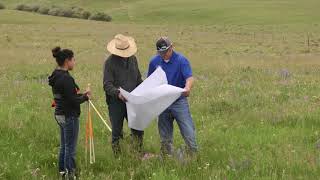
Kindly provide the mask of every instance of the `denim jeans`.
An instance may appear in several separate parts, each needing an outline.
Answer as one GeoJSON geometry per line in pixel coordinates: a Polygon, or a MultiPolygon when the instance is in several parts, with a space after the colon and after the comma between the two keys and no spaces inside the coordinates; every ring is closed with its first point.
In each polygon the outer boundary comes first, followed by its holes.
{"type": "Polygon", "coordinates": [[[79,118],[77,117],[66,117],[62,115],[55,115],[55,118],[57,122],[60,127],[60,135],[61,133],[59,160],[59,171],[62,172],[74,173],[76,168],[76,160],[75,162],[76,150],[77,142],[79,130],[79,118]]]}
{"type": "Polygon", "coordinates": [[[187,146],[189,151],[194,152],[196,152],[198,148],[197,145],[195,135],[195,129],[193,121],[190,113],[188,101],[186,97],[181,97],[167,108],[164,112],[160,114],[158,121],[158,126],[161,142],[161,152],[167,154],[173,154],[173,123],[175,119],[180,129],[180,132],[187,146]]]}
{"type": "MultiPolygon", "coordinates": [[[[123,125],[124,119],[127,119],[127,113],[126,104],[122,101],[116,98],[112,97],[113,98],[109,98],[107,103],[108,105],[109,115],[112,127],[112,148],[115,155],[116,155],[121,152],[119,142],[123,137],[123,125]]],[[[140,152],[142,151],[144,131],[134,130],[136,129],[131,129],[131,139],[134,150],[135,151],[140,152]]]]}

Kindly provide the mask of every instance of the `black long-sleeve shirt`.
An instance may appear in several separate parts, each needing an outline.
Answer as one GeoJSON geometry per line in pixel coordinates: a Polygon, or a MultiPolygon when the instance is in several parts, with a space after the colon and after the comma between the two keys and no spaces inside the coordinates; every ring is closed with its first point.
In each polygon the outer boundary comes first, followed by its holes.
{"type": "Polygon", "coordinates": [[[74,78],[70,75],[68,71],[63,70],[59,69],[55,69],[52,74],[48,79],[49,79],[49,85],[52,86],[52,90],[56,106],[55,107],[55,114],[58,115],[64,115],[68,117],[73,116],[79,116],[80,114],[80,104],[88,100],[88,97],[82,94],[78,93],[79,89],[78,85],[75,82],[74,78]]]}
{"type": "Polygon", "coordinates": [[[105,62],[104,69],[103,86],[106,93],[107,98],[107,102],[110,97],[117,98],[119,93],[119,89],[120,87],[125,90],[129,92],[130,92],[135,89],[138,85],[142,83],[142,80],[140,71],[138,65],[137,58],[134,56],[128,57],[130,58],[125,58],[114,55],[110,55],[105,62]]]}

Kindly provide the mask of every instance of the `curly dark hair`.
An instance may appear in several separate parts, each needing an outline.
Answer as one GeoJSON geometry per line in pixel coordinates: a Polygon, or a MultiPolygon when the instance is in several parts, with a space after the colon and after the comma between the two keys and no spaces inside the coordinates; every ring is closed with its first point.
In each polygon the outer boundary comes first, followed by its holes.
{"type": "Polygon", "coordinates": [[[54,58],[55,58],[58,65],[59,66],[63,66],[64,62],[67,60],[71,60],[74,56],[74,54],[72,50],[68,49],[62,49],[59,47],[54,47],[56,48],[52,49],[52,54],[54,58]]]}

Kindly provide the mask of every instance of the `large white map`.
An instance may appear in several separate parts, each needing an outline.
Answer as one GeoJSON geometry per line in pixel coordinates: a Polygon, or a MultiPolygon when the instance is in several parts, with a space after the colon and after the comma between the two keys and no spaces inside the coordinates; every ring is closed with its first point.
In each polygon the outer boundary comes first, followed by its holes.
{"type": "Polygon", "coordinates": [[[120,88],[121,93],[127,100],[126,104],[127,110],[128,120],[128,124],[130,128],[138,130],[144,130],[151,122],[154,119],[159,115],[167,108],[176,100],[180,97],[184,89],[170,85],[168,84],[166,75],[162,68],[158,67],[154,72],[135,89],[130,93],[120,88]]]}

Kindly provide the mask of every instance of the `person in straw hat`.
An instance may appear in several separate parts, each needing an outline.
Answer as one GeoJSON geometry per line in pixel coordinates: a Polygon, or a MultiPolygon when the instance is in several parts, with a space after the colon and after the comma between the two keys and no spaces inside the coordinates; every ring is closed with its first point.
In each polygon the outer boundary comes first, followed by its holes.
{"type": "MultiPolygon", "coordinates": [[[[123,138],[123,124],[124,118],[128,119],[127,118],[126,100],[121,94],[119,90],[120,87],[129,92],[135,89],[138,85],[142,83],[141,73],[140,72],[135,54],[137,51],[137,47],[134,39],[130,37],[121,34],[117,34],[107,45],[107,49],[111,54],[105,62],[104,69],[103,85],[106,96],[106,101],[108,106],[109,114],[112,126],[112,148],[115,155],[117,156],[121,151],[119,144],[119,140],[123,138]]],[[[144,132],[139,130],[131,129],[131,136],[135,151],[140,152],[142,151],[143,140],[143,136],[144,132]]]]}

